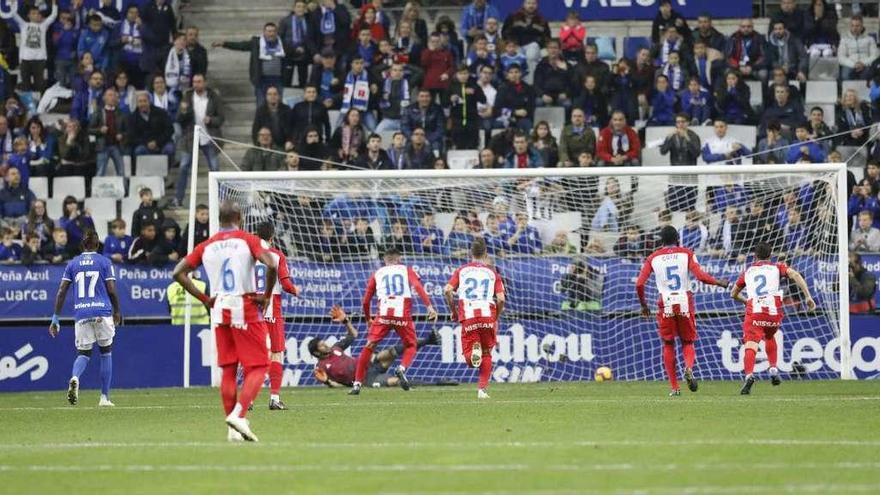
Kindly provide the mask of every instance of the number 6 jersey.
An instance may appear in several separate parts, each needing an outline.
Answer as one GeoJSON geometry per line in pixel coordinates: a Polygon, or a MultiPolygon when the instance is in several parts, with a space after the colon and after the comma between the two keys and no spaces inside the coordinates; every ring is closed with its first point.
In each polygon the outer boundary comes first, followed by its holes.
{"type": "Polygon", "coordinates": [[[374,272],[367,282],[367,286],[363,301],[363,309],[365,317],[369,318],[371,314],[371,305],[374,294],[378,299],[378,317],[402,320],[412,320],[412,305],[413,291],[417,294],[426,306],[431,306],[430,298],[421,283],[419,276],[412,268],[402,264],[384,266],[374,272]]]}

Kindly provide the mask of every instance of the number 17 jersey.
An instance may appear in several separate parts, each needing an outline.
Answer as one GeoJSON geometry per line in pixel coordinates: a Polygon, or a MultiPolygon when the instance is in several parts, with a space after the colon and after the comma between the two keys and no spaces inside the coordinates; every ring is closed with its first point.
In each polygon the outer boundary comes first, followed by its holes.
{"type": "Polygon", "coordinates": [[[72,283],[75,296],[74,301],[75,318],[77,321],[102,317],[112,316],[112,307],[106,287],[106,281],[115,280],[115,270],[110,260],[103,256],[94,252],[85,252],[70,261],[66,266],[62,279],[72,283]]]}

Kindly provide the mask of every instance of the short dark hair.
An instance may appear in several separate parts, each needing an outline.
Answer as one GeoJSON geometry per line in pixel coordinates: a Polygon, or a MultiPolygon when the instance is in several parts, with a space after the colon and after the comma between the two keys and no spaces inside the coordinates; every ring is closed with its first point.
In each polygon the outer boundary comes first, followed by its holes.
{"type": "Polygon", "coordinates": [[[268,221],[262,221],[257,227],[257,235],[262,239],[266,241],[272,240],[275,234],[275,228],[273,223],[268,221]]]}
{"type": "Polygon", "coordinates": [[[266,24],[265,22],[263,29],[264,29],[268,27],[273,27],[277,28],[277,25],[273,22],[267,22],[266,24]]]}
{"type": "Polygon", "coordinates": [[[82,247],[84,251],[96,251],[100,243],[98,236],[95,230],[89,229],[84,232],[82,243],[82,247]]]}
{"type": "Polygon", "coordinates": [[[771,120],[767,125],[767,129],[768,131],[781,132],[781,123],[777,120],[771,120]]]}
{"type": "Polygon", "coordinates": [[[661,244],[665,246],[679,245],[679,234],[676,228],[672,226],[664,226],[660,231],[659,237],[660,235],[661,244]]]}
{"type": "Polygon", "coordinates": [[[196,211],[208,210],[209,209],[207,205],[203,204],[198,204],[196,207],[196,211]]]}
{"type": "Polygon", "coordinates": [[[487,254],[487,245],[485,239],[482,237],[476,237],[473,241],[471,247],[471,253],[473,257],[477,258],[481,258],[487,254]]]}
{"type": "Polygon", "coordinates": [[[369,134],[368,141],[375,139],[379,139],[380,141],[382,140],[382,136],[376,133],[369,134]]]}
{"type": "Polygon", "coordinates": [[[754,251],[755,257],[759,260],[768,260],[770,257],[772,252],[772,248],[769,243],[765,242],[760,242],[755,245],[754,251]]]}
{"type": "Polygon", "coordinates": [[[402,254],[399,248],[395,246],[389,246],[385,251],[383,256],[386,257],[392,257],[399,256],[402,254]]]}
{"type": "Polygon", "coordinates": [[[317,358],[319,357],[318,348],[319,343],[320,345],[321,339],[317,338],[313,338],[307,343],[309,353],[314,357],[317,358]]]}

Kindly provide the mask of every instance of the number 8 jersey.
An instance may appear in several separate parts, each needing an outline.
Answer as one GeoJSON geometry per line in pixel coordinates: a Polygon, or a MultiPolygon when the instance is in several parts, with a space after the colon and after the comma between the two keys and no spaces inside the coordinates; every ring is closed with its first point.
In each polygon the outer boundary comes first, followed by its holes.
{"type": "Polygon", "coordinates": [[[464,322],[469,320],[486,318],[495,319],[496,313],[495,296],[504,293],[504,287],[500,276],[493,268],[478,262],[471,262],[457,269],[453,274],[448,282],[451,287],[457,291],[459,321],[464,322]]]}
{"type": "Polygon", "coordinates": [[[410,321],[412,318],[412,304],[413,292],[417,293],[426,306],[430,306],[430,300],[421,283],[419,276],[412,268],[402,264],[384,266],[374,272],[368,281],[363,301],[363,308],[365,316],[369,317],[371,313],[371,304],[374,294],[378,300],[379,317],[410,321]]]}

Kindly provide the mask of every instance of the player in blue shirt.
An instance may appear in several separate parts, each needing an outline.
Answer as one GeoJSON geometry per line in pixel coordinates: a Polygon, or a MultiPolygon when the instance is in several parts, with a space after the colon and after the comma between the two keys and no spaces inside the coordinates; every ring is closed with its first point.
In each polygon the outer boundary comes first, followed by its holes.
{"type": "Polygon", "coordinates": [[[60,331],[59,314],[63,306],[68,288],[73,284],[75,296],[74,302],[75,318],[75,343],[78,355],[73,365],[72,376],[69,381],[68,400],[72,405],[76,405],[78,401],[79,378],[85,370],[91,356],[93,346],[97,342],[100,352],[100,374],[102,383],[101,396],[99,403],[101,407],[114,405],[109,399],[109,395],[112,372],[112,356],[111,349],[116,325],[120,325],[121,317],[115,283],[115,271],[110,260],[96,252],[99,246],[99,239],[94,231],[90,230],[85,233],[82,243],[83,253],[70,261],[65,269],[55,301],[54,311],[49,329],[50,336],[55,337],[60,331]]]}

